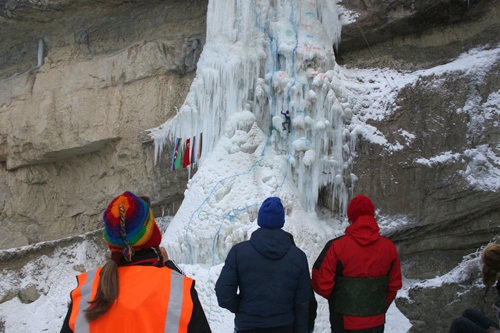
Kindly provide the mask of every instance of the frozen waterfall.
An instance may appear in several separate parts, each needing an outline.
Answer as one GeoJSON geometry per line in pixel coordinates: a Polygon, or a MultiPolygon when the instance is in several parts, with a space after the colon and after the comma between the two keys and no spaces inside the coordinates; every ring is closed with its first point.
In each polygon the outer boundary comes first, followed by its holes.
{"type": "Polygon", "coordinates": [[[276,195],[281,197],[289,215],[300,205],[304,214],[314,214],[320,188],[330,187],[332,205],[343,217],[348,201],[348,194],[357,178],[351,172],[356,134],[351,130],[350,121],[358,106],[352,92],[342,87],[342,78],[336,65],[333,47],[339,43],[341,29],[335,3],[328,0],[210,0],[208,6],[206,43],[197,66],[197,73],[184,104],[174,118],[150,132],[155,142],[156,158],[171,158],[162,154],[167,141],[194,138],[202,133],[202,157],[197,161],[198,171],[189,183],[184,198],[190,205],[182,205],[170,226],[164,242],[178,260],[188,263],[204,262],[214,264],[221,262],[232,245],[246,238],[254,223],[259,205],[267,196],[276,195]],[[292,125],[284,130],[284,114],[288,109],[292,125]],[[240,223],[230,223],[239,218],[240,223]]]}

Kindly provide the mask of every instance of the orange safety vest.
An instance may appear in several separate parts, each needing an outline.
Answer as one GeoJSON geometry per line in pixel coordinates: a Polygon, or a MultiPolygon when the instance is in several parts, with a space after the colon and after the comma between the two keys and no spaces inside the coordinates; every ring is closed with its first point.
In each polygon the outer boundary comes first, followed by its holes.
{"type": "Polygon", "coordinates": [[[69,321],[69,325],[74,333],[130,332],[153,333],[167,332],[172,333],[176,332],[183,333],[187,332],[193,309],[193,302],[191,296],[191,288],[193,284],[193,280],[167,267],[160,268],[152,266],[127,266],[118,268],[119,295],[109,310],[95,321],[88,323],[83,312],[88,306],[88,302],[95,298],[100,277],[101,267],[77,276],[78,286],[71,292],[72,304],[72,309],[69,321]]]}

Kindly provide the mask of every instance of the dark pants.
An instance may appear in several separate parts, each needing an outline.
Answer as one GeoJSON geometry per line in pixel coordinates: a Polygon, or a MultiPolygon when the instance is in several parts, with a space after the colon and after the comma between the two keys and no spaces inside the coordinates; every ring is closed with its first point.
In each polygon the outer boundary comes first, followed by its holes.
{"type": "Polygon", "coordinates": [[[289,119],[287,120],[286,120],[282,123],[283,131],[287,130],[287,125],[288,127],[288,131],[290,134],[290,130],[291,120],[289,119]]]}
{"type": "Polygon", "coordinates": [[[500,328],[499,327],[498,323],[484,315],[484,314],[471,308],[464,310],[461,317],[455,318],[451,324],[449,333],[484,333],[490,327],[500,328]]]}
{"type": "Polygon", "coordinates": [[[248,330],[239,330],[235,327],[234,333],[292,333],[293,330],[292,327],[274,327],[272,328],[259,328],[248,330]]]}
{"type": "Polygon", "coordinates": [[[380,326],[368,329],[358,330],[346,330],[346,332],[351,333],[383,333],[384,331],[384,325],[382,325],[380,326]]]}
{"type": "MultiPolygon", "coordinates": [[[[238,333],[243,332],[245,331],[238,331],[235,327],[234,332],[234,333],[238,333]]],[[[288,332],[284,332],[287,333],[293,333],[293,331],[286,331],[288,332]]],[[[268,331],[271,332],[273,331],[268,331]]]]}

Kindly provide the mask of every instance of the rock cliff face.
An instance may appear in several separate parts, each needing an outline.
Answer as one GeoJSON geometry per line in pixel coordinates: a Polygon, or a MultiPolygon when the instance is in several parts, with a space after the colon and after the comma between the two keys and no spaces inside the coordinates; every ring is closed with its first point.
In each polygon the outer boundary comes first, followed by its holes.
{"type": "MultiPolygon", "coordinates": [[[[188,92],[205,39],[207,0],[84,0],[77,3],[71,0],[38,2],[0,0],[0,173],[0,250],[84,233],[98,228],[105,205],[110,198],[126,190],[150,195],[156,215],[173,214],[182,200],[188,177],[187,171],[168,172],[167,162],[173,147],[166,147],[165,157],[154,163],[154,148],[144,131],[159,125],[174,116],[188,92]]],[[[411,278],[421,279],[443,274],[461,261],[462,256],[485,244],[499,232],[500,195],[496,189],[474,186],[467,180],[466,169],[479,176],[488,169],[488,164],[499,165],[494,158],[482,162],[469,153],[483,146],[499,156],[500,138],[498,133],[499,105],[488,105],[489,96],[500,91],[499,62],[491,64],[480,81],[472,72],[420,77],[416,84],[400,87],[394,104],[388,106],[387,116],[371,120],[371,124],[390,142],[407,142],[401,150],[391,151],[360,137],[356,148],[357,154],[353,172],[359,177],[353,192],[370,195],[385,218],[406,217],[407,227],[389,236],[397,243],[411,278]],[[449,151],[458,158],[427,164],[415,163],[419,158],[429,159],[449,151]],[[477,121],[488,106],[496,110],[490,118],[477,121]],[[474,110],[466,109],[472,99],[481,107],[474,110]],[[412,133],[413,139],[408,141],[402,133],[412,133]],[[423,263],[427,270],[414,269],[423,263]],[[440,258],[431,264],[429,258],[440,258]]],[[[443,64],[476,47],[497,48],[500,41],[500,0],[336,0],[344,9],[344,21],[351,14],[357,15],[356,21],[343,26],[341,43],[337,51],[337,62],[345,67],[378,68],[401,71],[415,71],[443,64]]],[[[435,323],[416,309],[424,297],[433,299],[429,312],[451,302],[458,287],[451,285],[445,289],[412,290],[413,301],[399,300],[398,305],[414,323],[414,332],[428,331],[435,323]]],[[[446,327],[463,303],[441,315],[440,328],[446,327]]]]}
{"type": "MultiPolygon", "coordinates": [[[[423,75],[414,84],[399,88],[395,103],[387,106],[387,118],[373,120],[372,124],[390,143],[406,142],[403,148],[397,151],[385,149],[382,145],[375,145],[360,138],[357,149],[358,155],[353,172],[360,177],[354,192],[363,192],[375,198],[383,215],[408,216],[411,221],[406,229],[390,236],[397,243],[402,254],[411,254],[433,250],[472,250],[488,242],[498,231],[500,195],[494,187],[470,185],[465,171],[480,173],[488,168],[489,161],[478,162],[468,151],[481,147],[490,147],[497,157],[498,133],[495,125],[499,119],[497,104],[491,118],[485,115],[488,98],[499,91],[500,87],[497,77],[500,65],[497,60],[482,74],[471,72],[427,76],[423,75]],[[424,165],[415,162],[420,158],[429,159],[450,151],[460,158],[424,165]],[[473,100],[477,101],[477,108],[467,109],[473,100]],[[402,133],[411,133],[412,139],[408,141],[402,133]]],[[[356,22],[344,27],[339,57],[346,66],[367,67],[373,66],[403,71],[421,69],[446,63],[460,54],[479,46],[496,48],[500,40],[500,19],[497,14],[500,9],[500,1],[353,1],[344,1],[344,6],[360,14],[356,22]],[[363,43],[371,47],[362,48],[363,43]]],[[[493,165],[498,165],[493,157],[493,165]]]]}
{"type": "Polygon", "coordinates": [[[156,215],[174,213],[182,199],[188,176],[186,172],[167,173],[165,158],[155,166],[153,144],[143,132],[158,125],[174,115],[183,102],[191,83],[205,39],[207,1],[85,1],[75,4],[70,0],[53,2],[7,1],[0,2],[0,136],[0,225],[3,235],[0,241],[0,248],[15,247],[77,234],[97,228],[106,201],[127,189],[151,196],[156,215]]]}
{"type": "Polygon", "coordinates": [[[344,0],[339,3],[346,8],[353,11],[355,18],[355,22],[343,26],[342,33],[342,41],[339,47],[340,57],[336,62],[358,67],[386,67],[411,70],[433,66],[444,63],[464,52],[479,45],[496,44],[499,38],[496,32],[498,28],[498,2],[494,0],[424,0],[420,1],[408,0],[344,0]]]}

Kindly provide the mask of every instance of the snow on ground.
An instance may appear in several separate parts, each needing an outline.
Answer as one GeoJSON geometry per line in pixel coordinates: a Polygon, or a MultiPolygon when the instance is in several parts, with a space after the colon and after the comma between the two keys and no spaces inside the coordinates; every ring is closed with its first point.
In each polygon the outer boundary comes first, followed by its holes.
{"type": "MultiPolygon", "coordinates": [[[[3,269],[0,281],[0,297],[5,297],[9,291],[14,291],[35,285],[41,296],[35,301],[28,304],[21,303],[18,296],[0,304],[0,322],[5,321],[5,333],[18,333],[58,332],[63,322],[69,300],[69,293],[76,285],[76,276],[80,270],[91,269],[105,262],[104,252],[99,254],[97,245],[90,240],[85,240],[66,247],[58,248],[50,255],[45,255],[26,264],[18,274],[15,270],[3,269]]],[[[196,281],[196,287],[213,332],[216,333],[233,332],[233,324],[234,316],[228,311],[218,307],[213,288],[222,264],[210,267],[198,265],[180,265],[188,276],[193,277],[196,281]]],[[[411,326],[408,321],[397,309],[393,303],[387,314],[386,333],[406,333],[411,326]]],[[[328,332],[328,321],[327,302],[317,297],[319,304],[318,318],[315,332],[328,332]]],[[[161,230],[161,225],[171,220],[172,217],[157,218],[161,230]]],[[[24,250],[34,246],[29,246],[24,248],[0,251],[2,255],[8,252],[24,250]]]]}

